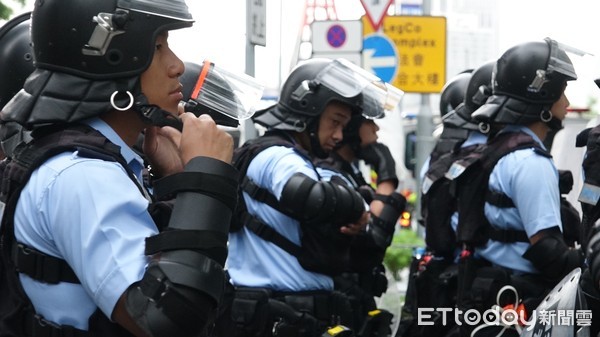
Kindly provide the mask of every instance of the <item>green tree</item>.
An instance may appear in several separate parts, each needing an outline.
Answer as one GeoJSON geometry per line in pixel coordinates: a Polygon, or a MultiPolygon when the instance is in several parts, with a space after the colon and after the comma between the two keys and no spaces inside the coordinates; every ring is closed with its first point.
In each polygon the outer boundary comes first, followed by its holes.
{"type": "MultiPolygon", "coordinates": [[[[2,1],[0,1],[0,19],[6,20],[10,18],[13,12],[13,9],[7,5],[2,1]]],[[[25,5],[25,0],[12,0],[23,6],[25,5]]]]}

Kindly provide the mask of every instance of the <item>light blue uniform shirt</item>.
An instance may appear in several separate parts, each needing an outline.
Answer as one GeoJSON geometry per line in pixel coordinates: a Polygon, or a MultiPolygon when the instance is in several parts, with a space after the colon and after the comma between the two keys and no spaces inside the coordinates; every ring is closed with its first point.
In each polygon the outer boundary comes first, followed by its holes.
{"type": "MultiPolygon", "coordinates": [[[[489,188],[494,191],[502,192],[511,198],[517,208],[501,208],[485,203],[485,216],[495,228],[501,229],[524,230],[529,238],[541,230],[557,226],[562,230],[560,211],[560,196],[558,188],[558,172],[552,159],[535,153],[533,149],[529,148],[512,152],[501,158],[492,171],[489,181],[489,188]]],[[[540,273],[529,261],[522,256],[531,245],[523,242],[509,243],[502,243],[490,240],[484,249],[477,249],[477,253],[494,264],[511,269],[517,273],[540,273]]],[[[512,132],[521,131],[531,136],[544,148],[542,141],[527,127],[510,125],[501,132],[508,131],[512,132]]]]}
{"type": "MultiPolygon", "coordinates": [[[[147,210],[148,201],[119,163],[77,156],[77,152],[65,152],[50,159],[35,171],[21,193],[15,212],[15,232],[17,240],[40,251],[67,261],[78,277],[82,284],[62,283],[52,285],[39,282],[21,273],[20,278],[25,291],[31,300],[37,313],[53,323],[71,325],[79,329],[87,330],[89,317],[99,307],[106,316],[110,318],[118,299],[130,285],[142,278],[148,259],[144,254],[145,238],[157,234],[157,229],[147,210]]],[[[88,121],[89,125],[99,131],[112,142],[121,147],[121,153],[140,182],[143,162],[106,123],[97,118],[88,121]]]]}
{"type": "MultiPolygon", "coordinates": [[[[229,234],[229,253],[226,265],[234,286],[261,287],[281,291],[333,290],[333,280],[328,276],[308,271],[301,267],[297,259],[274,244],[264,240],[244,227],[240,231],[229,234]]],[[[247,171],[247,176],[259,186],[266,189],[278,199],[280,199],[283,188],[293,174],[302,173],[316,180],[320,180],[312,164],[292,149],[284,146],[272,146],[260,152],[251,162],[247,171]]],[[[300,246],[300,226],[298,221],[279,212],[267,205],[250,198],[245,192],[244,197],[249,213],[255,216],[284,236],[296,244],[300,246]]]]}

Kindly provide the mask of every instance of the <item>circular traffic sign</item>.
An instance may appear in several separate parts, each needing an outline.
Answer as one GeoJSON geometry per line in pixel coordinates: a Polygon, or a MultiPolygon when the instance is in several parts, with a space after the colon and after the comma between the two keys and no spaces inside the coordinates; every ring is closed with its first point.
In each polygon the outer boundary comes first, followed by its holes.
{"type": "Polygon", "coordinates": [[[327,34],[327,40],[330,46],[337,48],[341,47],[346,41],[347,37],[346,31],[344,27],[336,24],[337,25],[333,25],[328,29],[327,34]]]}

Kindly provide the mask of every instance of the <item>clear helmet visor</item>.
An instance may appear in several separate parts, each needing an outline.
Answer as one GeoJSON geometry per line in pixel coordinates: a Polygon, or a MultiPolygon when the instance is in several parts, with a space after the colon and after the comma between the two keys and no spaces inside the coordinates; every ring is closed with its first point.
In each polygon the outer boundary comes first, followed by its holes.
{"type": "Polygon", "coordinates": [[[184,0],[118,0],[117,7],[150,14],[152,15],[165,17],[183,21],[188,21],[193,22],[192,16],[184,0]]]}
{"type": "Polygon", "coordinates": [[[389,113],[395,111],[398,105],[402,99],[404,95],[404,91],[390,84],[386,83],[387,94],[386,98],[386,102],[384,108],[385,113],[389,113]]]}
{"type": "Polygon", "coordinates": [[[350,98],[362,94],[363,100],[363,115],[368,118],[376,118],[380,117],[385,113],[386,105],[388,102],[388,92],[386,84],[380,78],[369,72],[344,59],[336,59],[318,73],[315,80],[343,97],[350,98]]]}
{"type": "Polygon", "coordinates": [[[244,74],[231,72],[217,66],[209,61],[205,60],[201,71],[198,77],[190,98],[201,104],[222,114],[237,120],[244,120],[249,118],[256,112],[256,108],[262,97],[264,86],[260,84],[251,76],[244,74]]]}
{"type": "Polygon", "coordinates": [[[545,38],[545,41],[550,45],[550,56],[547,68],[547,74],[559,73],[571,80],[577,80],[577,75],[572,62],[567,54],[568,53],[572,55],[583,56],[589,53],[587,53],[570,46],[563,44],[549,38],[545,38]]]}

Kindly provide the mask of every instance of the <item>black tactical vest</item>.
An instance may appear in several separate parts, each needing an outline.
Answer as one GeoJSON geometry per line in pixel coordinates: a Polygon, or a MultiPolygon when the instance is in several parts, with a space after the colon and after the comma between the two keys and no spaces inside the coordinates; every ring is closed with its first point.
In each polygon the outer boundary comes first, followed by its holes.
{"type": "Polygon", "coordinates": [[[39,281],[52,284],[61,282],[80,283],[76,275],[65,261],[34,250],[17,242],[14,235],[14,213],[20,193],[34,170],[51,157],[66,151],[78,151],[78,155],[120,163],[143,193],[143,188],[135,179],[125,160],[120,153],[120,148],[91,127],[83,125],[71,125],[60,129],[45,130],[43,135],[37,135],[33,141],[17,146],[12,157],[4,160],[1,164],[2,182],[0,190],[0,199],[5,205],[0,231],[0,336],[33,336],[52,336],[60,337],[75,336],[80,337],[133,336],[119,325],[112,322],[99,309],[89,318],[89,331],[82,331],[69,326],[56,327],[43,321],[36,313],[19,280],[19,273],[23,273],[39,281]]]}
{"type": "Polygon", "coordinates": [[[484,213],[484,206],[486,202],[502,208],[515,207],[510,198],[503,194],[489,190],[488,184],[490,175],[497,162],[507,154],[520,149],[533,148],[537,154],[551,158],[550,154],[546,151],[528,134],[521,132],[509,132],[499,134],[490,140],[486,145],[480,146],[464,158],[453,163],[448,173],[448,177],[452,180],[453,188],[456,192],[458,202],[457,207],[459,214],[459,223],[457,231],[457,239],[459,243],[465,243],[473,247],[485,245],[489,239],[506,243],[519,242],[529,242],[527,235],[524,231],[512,230],[502,230],[494,229],[487,219],[484,213]]]}
{"type": "Polygon", "coordinates": [[[337,229],[328,224],[314,225],[308,225],[300,223],[302,233],[301,238],[301,247],[294,243],[276,231],[270,226],[248,212],[241,192],[246,192],[251,198],[266,204],[291,217],[295,217],[281,208],[278,199],[267,190],[258,186],[246,176],[247,168],[258,153],[272,146],[284,146],[293,148],[296,153],[312,163],[311,159],[307,152],[295,145],[286,133],[275,130],[268,132],[262,136],[249,141],[234,151],[232,164],[240,173],[240,179],[237,208],[233,216],[229,231],[233,232],[245,227],[263,239],[273,243],[293,256],[297,258],[301,266],[307,270],[328,275],[335,275],[341,273],[347,268],[349,262],[350,240],[338,233],[337,229]]]}
{"type": "Polygon", "coordinates": [[[451,181],[446,177],[446,173],[454,162],[467,156],[479,146],[477,144],[463,148],[455,149],[440,156],[435,160],[431,158],[430,165],[426,174],[422,185],[421,208],[421,213],[426,234],[425,238],[427,246],[431,249],[436,256],[449,256],[453,254],[456,247],[456,236],[454,230],[451,225],[451,217],[457,210],[456,199],[454,193],[451,189],[451,181]]]}

